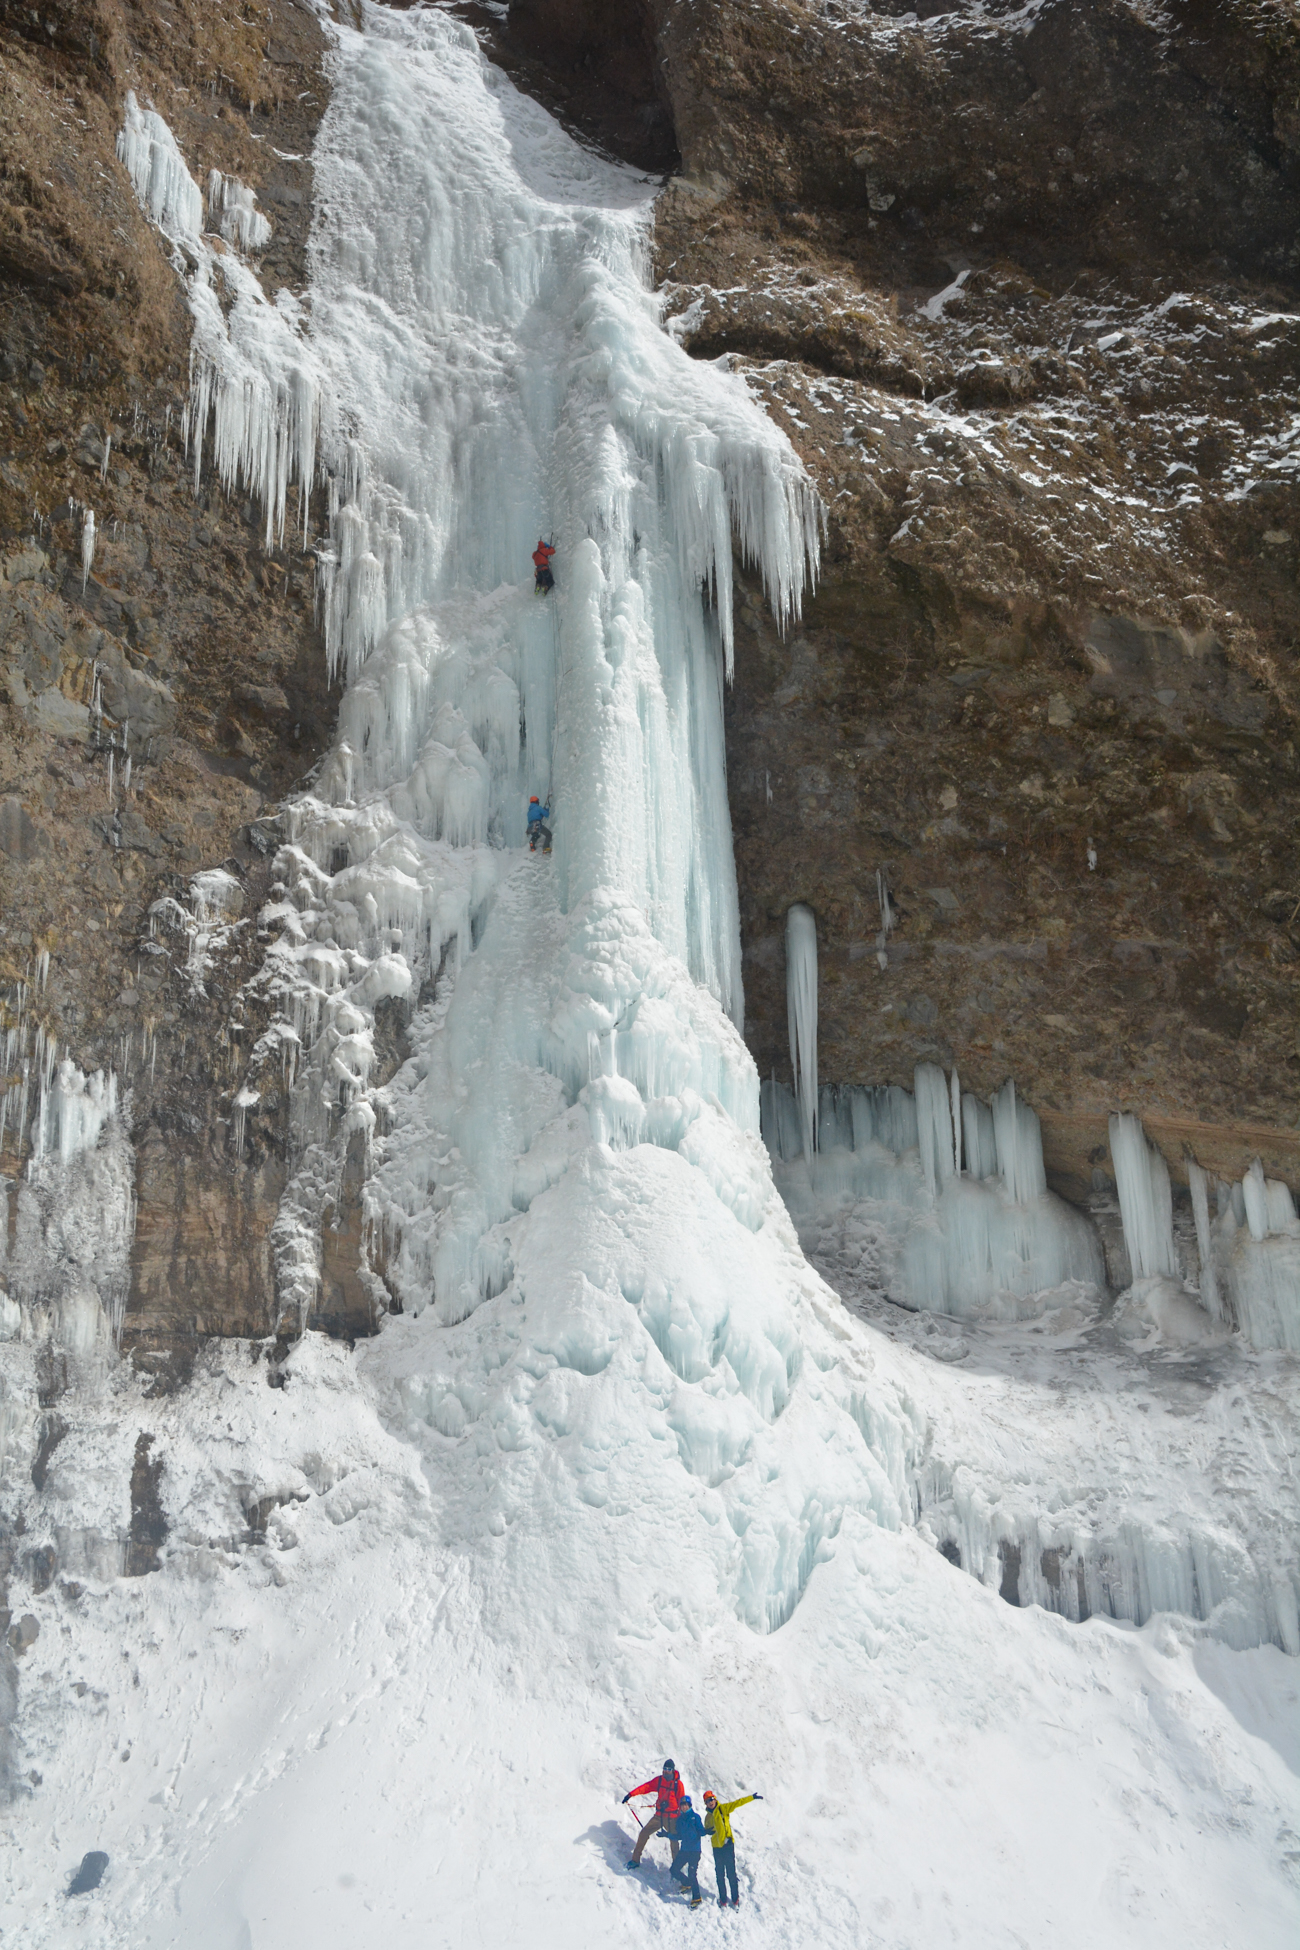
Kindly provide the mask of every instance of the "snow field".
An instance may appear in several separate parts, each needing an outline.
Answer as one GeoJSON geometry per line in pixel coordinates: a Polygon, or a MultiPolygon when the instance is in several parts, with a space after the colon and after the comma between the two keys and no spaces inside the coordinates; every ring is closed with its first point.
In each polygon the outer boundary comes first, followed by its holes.
{"type": "MultiPolygon", "coordinates": [[[[45,1778],[7,1820],[22,1836],[0,1921],[25,1946],[334,1945],[593,1944],[711,1940],[848,1945],[999,1944],[1020,1941],[1285,1945],[1294,1937],[1294,1787],[1300,1735],[1296,1665],[1271,1647],[1233,1655],[1184,1622],[1160,1618],[1141,1633],[1099,1619],[1077,1628],[1038,1610],[1013,1612],[918,1538],[850,1516],[784,1630],[760,1635],[718,1611],[700,1524],[639,1524],[635,1508],[585,1506],[546,1556],[546,1535],[520,1511],[494,1535],[488,1467],[453,1514],[449,1474],[434,1459],[450,1438],[386,1429],[396,1357],[387,1335],[354,1354],[309,1335],[290,1358],[288,1386],[272,1391],[240,1345],[211,1349],[189,1397],[145,1405],[128,1389],[71,1438],[82,1450],[61,1465],[78,1485],[89,1468],[118,1486],[145,1406],[169,1461],[167,1500],[179,1523],[159,1574],[35,1599],[43,1632],[24,1660],[23,1762],[45,1778]],[[633,1829],[618,1801],[672,1752],[694,1793],[764,1791],[736,1820],[743,1910],[686,1917],[666,1896],[662,1843],[641,1878],[621,1873],[633,1829]],[[108,1850],[110,1873],[95,1897],[65,1899],[66,1876],[89,1847],[108,1850]],[[237,1542],[256,1495],[281,1497],[262,1545],[237,1542]]],[[[545,1434],[553,1477],[566,1474],[583,1437],[545,1434]]],[[[663,1487],[681,1463],[649,1482],[656,1519],[672,1518],[663,1487]]],[[[922,1362],[885,1349],[887,1360],[920,1380],[922,1362]]]]}

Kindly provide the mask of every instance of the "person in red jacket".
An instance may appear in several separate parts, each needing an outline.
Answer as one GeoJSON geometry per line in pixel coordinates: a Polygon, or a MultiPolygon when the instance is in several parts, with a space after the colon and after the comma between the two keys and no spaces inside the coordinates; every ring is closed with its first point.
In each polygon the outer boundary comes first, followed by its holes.
{"type": "Polygon", "coordinates": [[[655,1811],[642,1827],[628,1865],[629,1869],[638,1867],[646,1844],[652,1836],[661,1832],[668,1836],[672,1853],[672,1866],[676,1864],[679,1845],[675,1837],[675,1825],[684,1797],[684,1786],[672,1760],[664,1761],[662,1773],[628,1792],[624,1797],[625,1806],[635,1795],[654,1792],[656,1796],[655,1811]]]}
{"type": "Polygon", "coordinates": [[[544,594],[553,587],[554,580],[550,565],[551,558],[556,551],[554,545],[546,543],[539,537],[537,547],[532,556],[535,572],[535,593],[544,594]]]}

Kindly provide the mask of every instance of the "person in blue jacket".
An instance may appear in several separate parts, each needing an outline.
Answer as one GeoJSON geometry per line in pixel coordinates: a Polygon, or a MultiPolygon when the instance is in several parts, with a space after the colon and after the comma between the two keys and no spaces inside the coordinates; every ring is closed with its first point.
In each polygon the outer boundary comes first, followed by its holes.
{"type": "Polygon", "coordinates": [[[687,1796],[683,1800],[677,1819],[676,1836],[679,1848],[677,1859],[670,1869],[670,1877],[681,1884],[684,1892],[689,1888],[692,1908],[700,1906],[703,1900],[698,1887],[698,1873],[704,1830],[703,1822],[692,1806],[691,1798],[687,1796]]]}
{"type": "Polygon", "coordinates": [[[527,831],[530,850],[536,851],[539,838],[543,841],[543,851],[550,853],[552,845],[552,830],[546,823],[550,816],[550,805],[542,806],[537,796],[530,797],[527,816],[527,831]]]}

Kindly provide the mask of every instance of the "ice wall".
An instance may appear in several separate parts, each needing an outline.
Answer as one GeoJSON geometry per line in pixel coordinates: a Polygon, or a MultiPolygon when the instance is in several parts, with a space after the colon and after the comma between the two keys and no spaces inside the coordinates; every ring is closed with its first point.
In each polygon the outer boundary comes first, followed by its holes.
{"type": "Polygon", "coordinates": [[[1300,1613],[1293,1578],[1270,1569],[1268,1552],[1250,1550],[1222,1524],[1199,1522],[1189,1513],[1156,1521],[1148,1510],[1122,1512],[1119,1496],[1106,1497],[1102,1511],[1028,1510],[1012,1485],[995,1507],[973,1471],[963,1470],[929,1487],[935,1501],[923,1500],[923,1514],[949,1558],[1018,1606],[1035,1605],[1079,1623],[1093,1616],[1125,1620],[1140,1626],[1162,1611],[1208,1622],[1219,1639],[1240,1649],[1271,1642],[1294,1656],[1300,1655],[1300,1613]]]}
{"type": "Polygon", "coordinates": [[[959,1316],[987,1313],[1013,1317],[1032,1312],[1073,1283],[1105,1284],[1101,1243],[1087,1218],[1047,1191],[1038,1118],[1007,1082],[989,1107],[929,1064],[916,1068],[914,1096],[897,1087],[822,1089],[819,1118],[819,1150],[806,1155],[794,1100],[782,1085],[763,1085],[762,1126],[780,1189],[809,1250],[829,1231],[837,1234],[839,1255],[856,1252],[871,1285],[909,1307],[959,1316]],[[965,1169],[958,1169],[957,1130],[964,1133],[965,1169]]]}

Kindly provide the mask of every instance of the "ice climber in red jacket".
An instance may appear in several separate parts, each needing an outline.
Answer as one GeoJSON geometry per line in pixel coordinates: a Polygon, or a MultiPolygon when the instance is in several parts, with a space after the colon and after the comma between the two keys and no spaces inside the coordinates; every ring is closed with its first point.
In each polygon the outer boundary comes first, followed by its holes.
{"type": "Polygon", "coordinates": [[[654,1792],[656,1796],[655,1811],[642,1827],[628,1864],[629,1868],[638,1868],[645,1845],[653,1835],[662,1832],[669,1838],[672,1855],[672,1866],[676,1864],[679,1847],[675,1834],[676,1821],[684,1799],[684,1786],[672,1760],[664,1761],[662,1774],[632,1789],[624,1798],[625,1805],[636,1795],[654,1792]]]}

